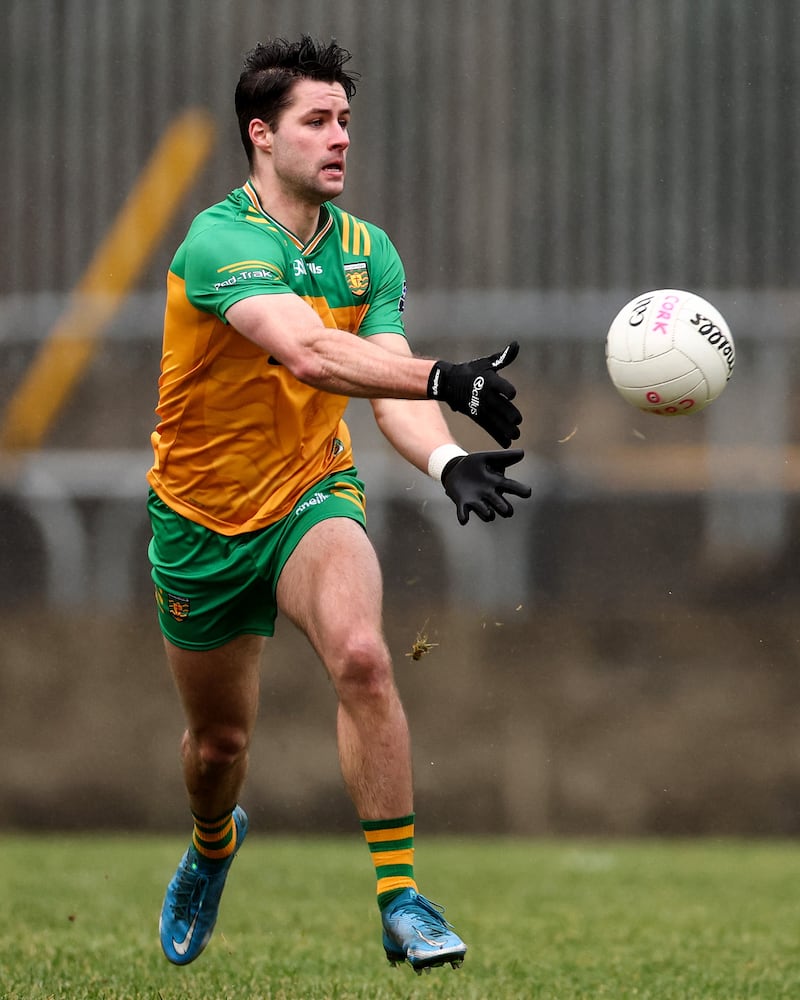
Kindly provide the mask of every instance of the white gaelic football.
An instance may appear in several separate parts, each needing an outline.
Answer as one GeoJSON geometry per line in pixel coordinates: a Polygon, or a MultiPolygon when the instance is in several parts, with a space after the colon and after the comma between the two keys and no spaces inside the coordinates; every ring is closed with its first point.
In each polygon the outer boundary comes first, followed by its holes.
{"type": "Polygon", "coordinates": [[[700,411],[720,395],[731,376],[735,361],[734,343],[726,321],[715,307],[695,293],[673,289],[660,289],[641,294],[624,306],[611,323],[606,342],[606,362],[611,381],[623,398],[638,409],[662,415],[690,414],[700,411]]]}

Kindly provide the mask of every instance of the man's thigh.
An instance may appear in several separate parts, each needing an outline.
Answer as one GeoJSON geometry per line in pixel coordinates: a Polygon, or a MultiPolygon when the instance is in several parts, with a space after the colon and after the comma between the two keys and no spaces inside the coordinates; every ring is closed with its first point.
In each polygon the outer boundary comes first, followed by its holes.
{"type": "Polygon", "coordinates": [[[304,631],[318,652],[340,644],[347,638],[348,633],[362,633],[365,629],[380,633],[382,612],[382,576],[376,553],[363,527],[352,519],[340,517],[325,519],[312,526],[296,546],[284,567],[278,582],[277,599],[279,610],[304,631]]]}

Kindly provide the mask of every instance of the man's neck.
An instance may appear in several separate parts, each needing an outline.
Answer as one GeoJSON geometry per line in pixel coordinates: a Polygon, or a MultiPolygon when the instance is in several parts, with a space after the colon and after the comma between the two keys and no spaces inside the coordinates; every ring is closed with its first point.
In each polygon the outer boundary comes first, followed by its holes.
{"type": "Polygon", "coordinates": [[[265,189],[263,182],[251,175],[250,184],[255,191],[263,211],[294,235],[304,245],[309,243],[319,228],[321,208],[319,204],[302,202],[265,189]]]}

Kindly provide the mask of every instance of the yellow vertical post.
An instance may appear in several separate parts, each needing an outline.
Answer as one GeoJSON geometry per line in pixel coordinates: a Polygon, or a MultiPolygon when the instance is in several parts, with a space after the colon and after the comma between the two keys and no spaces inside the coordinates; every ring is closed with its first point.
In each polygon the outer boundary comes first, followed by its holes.
{"type": "Polygon", "coordinates": [[[211,152],[214,133],[213,118],[203,109],[190,109],[171,122],[68,300],[66,308],[42,344],[24,378],[11,397],[0,424],[0,448],[10,451],[38,448],[75,385],[97,352],[101,335],[121,307],[126,296],[152,254],[160,238],[173,217],[182,198],[211,152]]]}

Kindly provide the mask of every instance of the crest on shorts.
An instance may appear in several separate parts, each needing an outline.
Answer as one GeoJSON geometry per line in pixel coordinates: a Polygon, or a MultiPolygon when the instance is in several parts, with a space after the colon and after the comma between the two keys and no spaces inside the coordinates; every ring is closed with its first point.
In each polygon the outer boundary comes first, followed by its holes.
{"type": "Polygon", "coordinates": [[[191,609],[189,598],[175,595],[165,591],[159,587],[156,592],[157,600],[162,611],[166,610],[172,618],[178,621],[183,621],[188,617],[191,609]]]}
{"type": "Polygon", "coordinates": [[[369,290],[370,280],[368,265],[366,261],[360,261],[344,265],[345,276],[349,288],[352,294],[360,298],[369,290]]]}
{"type": "Polygon", "coordinates": [[[167,593],[167,597],[169,614],[177,621],[181,621],[187,618],[190,612],[190,602],[188,598],[182,597],[167,593]]]}

